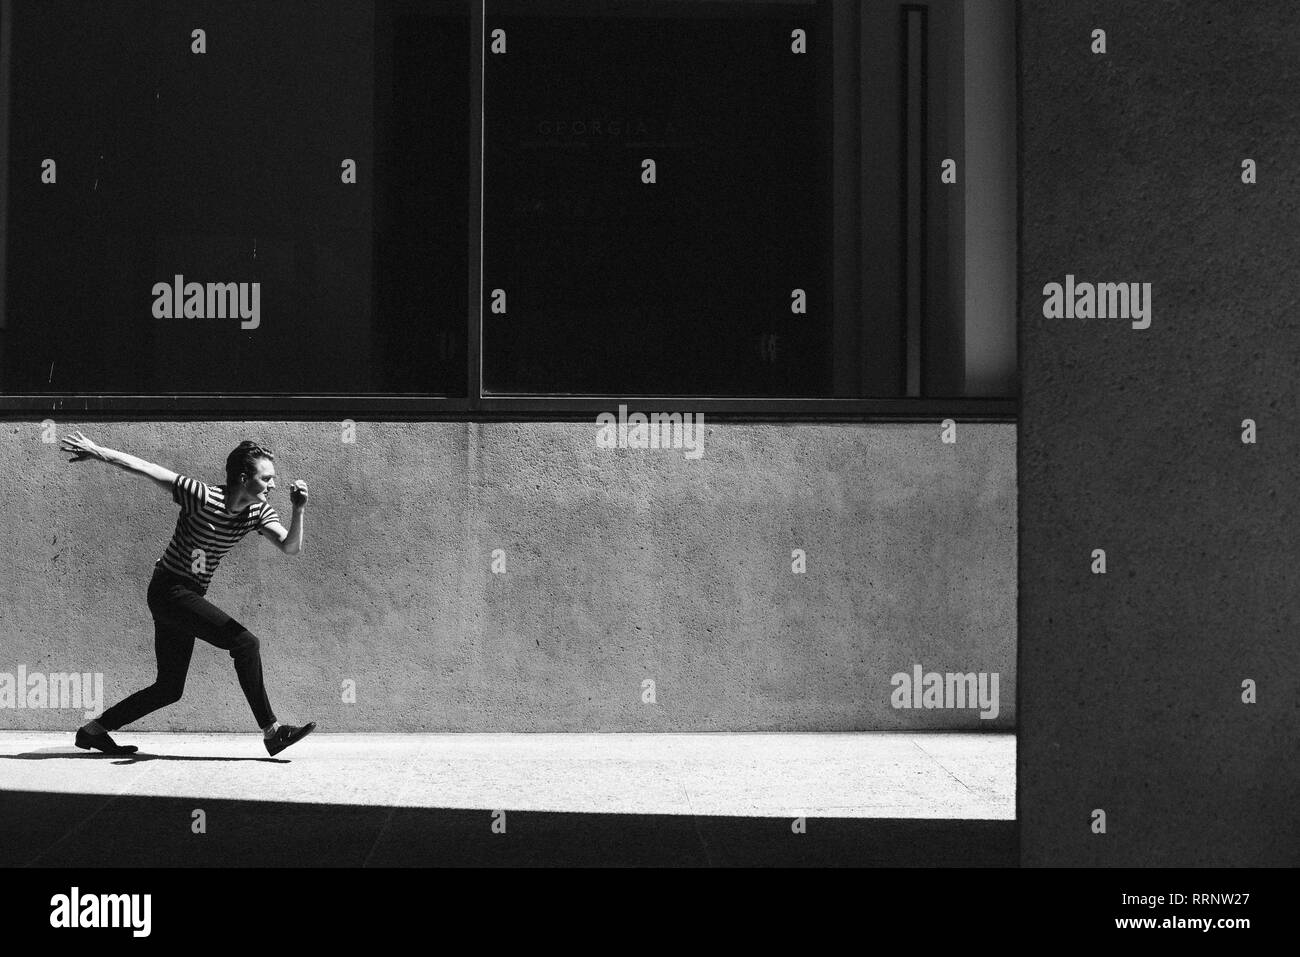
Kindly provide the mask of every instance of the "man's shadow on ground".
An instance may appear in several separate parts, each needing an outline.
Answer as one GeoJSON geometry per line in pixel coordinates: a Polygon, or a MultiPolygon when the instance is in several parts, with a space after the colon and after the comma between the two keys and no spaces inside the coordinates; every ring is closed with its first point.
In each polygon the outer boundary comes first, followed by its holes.
{"type": "Polygon", "coordinates": [[[175,755],[164,755],[140,752],[128,755],[115,755],[92,751],[88,753],[84,751],[67,748],[57,748],[22,753],[13,755],[0,755],[0,759],[17,760],[87,759],[94,760],[108,760],[117,765],[128,765],[155,760],[194,762],[252,762],[290,764],[291,760],[272,757],[234,757],[175,755]]]}

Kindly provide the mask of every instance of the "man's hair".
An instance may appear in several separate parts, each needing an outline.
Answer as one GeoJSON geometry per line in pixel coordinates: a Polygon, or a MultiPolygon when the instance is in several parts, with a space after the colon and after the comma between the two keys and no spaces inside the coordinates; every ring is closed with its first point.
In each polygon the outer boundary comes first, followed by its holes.
{"type": "Polygon", "coordinates": [[[250,476],[256,474],[256,461],[263,458],[274,461],[274,455],[270,450],[250,440],[244,440],[229,455],[226,462],[227,485],[237,485],[241,472],[250,476]]]}

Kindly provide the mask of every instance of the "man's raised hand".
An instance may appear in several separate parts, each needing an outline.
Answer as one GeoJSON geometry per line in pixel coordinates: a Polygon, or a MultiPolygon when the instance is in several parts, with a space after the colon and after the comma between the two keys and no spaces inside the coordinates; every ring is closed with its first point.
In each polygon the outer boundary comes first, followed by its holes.
{"type": "Polygon", "coordinates": [[[291,502],[295,505],[305,505],[308,500],[308,487],[304,480],[295,480],[291,485],[289,491],[291,502]]]}
{"type": "Polygon", "coordinates": [[[85,437],[80,431],[65,434],[62,440],[61,451],[75,453],[69,462],[74,462],[86,459],[97,459],[101,458],[98,447],[95,443],[85,437]]]}

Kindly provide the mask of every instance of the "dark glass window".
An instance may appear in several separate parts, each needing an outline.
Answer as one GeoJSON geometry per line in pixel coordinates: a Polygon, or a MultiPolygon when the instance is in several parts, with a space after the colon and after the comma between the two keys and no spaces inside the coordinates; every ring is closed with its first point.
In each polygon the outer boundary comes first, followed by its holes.
{"type": "Polygon", "coordinates": [[[464,391],[469,159],[467,5],[305,0],[209,5],[75,0],[56,3],[15,3],[11,9],[7,239],[0,365],[3,392],[431,393],[464,391]],[[56,162],[56,183],[42,183],[42,162],[56,162]],[[348,159],[356,163],[356,184],[341,181],[348,159]],[[202,30],[205,53],[194,52],[194,30],[202,30]]]}
{"type": "Polygon", "coordinates": [[[113,412],[503,415],[583,414],[618,397],[651,397],[744,415],[1005,415],[1014,413],[1016,274],[1014,18],[1011,11],[930,0],[242,0],[188,5],[161,0],[0,0],[0,409],[17,414],[72,407],[113,412]],[[355,162],[355,183],[342,182],[345,161],[355,162]]]}
{"type": "Polygon", "coordinates": [[[606,4],[600,12],[564,16],[555,5],[488,3],[485,78],[483,392],[772,396],[826,395],[831,385],[829,30],[819,15],[824,4],[690,4],[670,3],[606,4]],[[506,53],[491,51],[497,30],[505,30],[506,53]],[[655,162],[656,183],[643,183],[646,159],[655,162]],[[493,311],[495,289],[505,293],[505,313],[493,311]],[[806,37],[806,52],[793,52],[796,29],[806,37]],[[802,290],[804,312],[792,312],[795,290],[802,290]]]}

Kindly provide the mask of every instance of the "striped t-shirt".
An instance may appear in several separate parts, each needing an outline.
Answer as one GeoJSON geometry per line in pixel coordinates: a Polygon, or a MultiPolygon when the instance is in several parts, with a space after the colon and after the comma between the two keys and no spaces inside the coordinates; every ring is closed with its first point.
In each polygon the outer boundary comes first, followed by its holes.
{"type": "Polygon", "coordinates": [[[236,514],[225,510],[225,491],[223,487],[209,485],[179,474],[172,484],[173,498],[181,508],[174,533],[159,564],[168,570],[195,583],[205,593],[221,559],[231,547],[248,533],[280,520],[274,507],[257,501],[236,514]]]}

